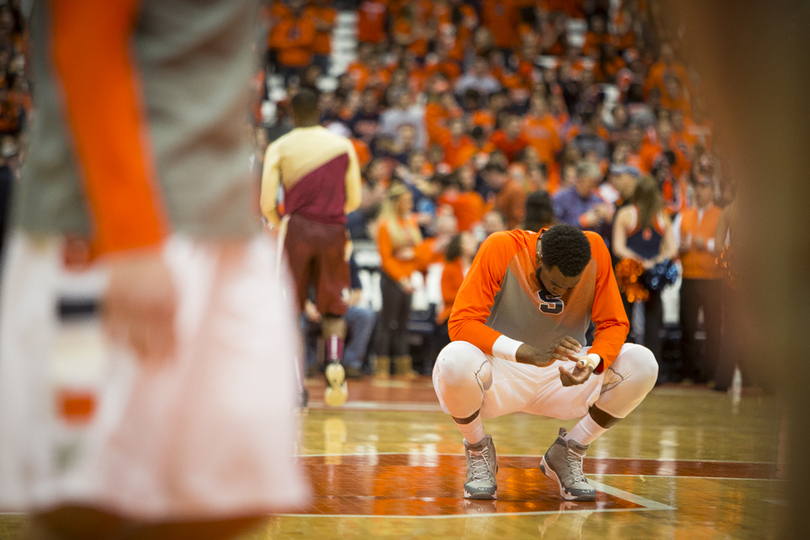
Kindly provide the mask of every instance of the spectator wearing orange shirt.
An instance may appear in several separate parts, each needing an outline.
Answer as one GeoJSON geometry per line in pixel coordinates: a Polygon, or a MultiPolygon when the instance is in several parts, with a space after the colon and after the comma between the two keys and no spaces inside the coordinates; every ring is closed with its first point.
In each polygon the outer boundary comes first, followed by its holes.
{"type": "Polygon", "coordinates": [[[672,133],[672,128],[669,121],[662,119],[656,125],[654,140],[648,140],[643,143],[639,152],[641,160],[641,168],[643,173],[650,174],[664,152],[671,149],[670,144],[672,133]]]}
{"type": "Polygon", "coordinates": [[[436,201],[438,206],[445,205],[452,207],[459,231],[467,231],[483,219],[488,207],[479,193],[474,190],[475,178],[474,173],[468,165],[450,175],[445,176],[442,180],[442,192],[436,201]]]}
{"type": "Polygon", "coordinates": [[[692,156],[694,145],[698,144],[698,138],[686,129],[686,116],[682,110],[678,109],[671,110],[671,118],[672,130],[671,143],[683,156],[692,156]]]}
{"type": "Polygon", "coordinates": [[[602,45],[599,57],[599,61],[594,65],[594,75],[596,82],[613,84],[618,74],[626,65],[624,61],[618,54],[614,44],[607,42],[602,45]]]}
{"type": "Polygon", "coordinates": [[[517,7],[512,0],[484,0],[481,10],[481,25],[486,28],[492,33],[495,46],[503,51],[506,58],[519,43],[518,38],[517,29],[519,21],[519,13],[517,7]]]}
{"type": "Polygon", "coordinates": [[[633,17],[629,10],[620,10],[614,22],[614,30],[612,33],[616,39],[616,47],[621,52],[634,48],[636,44],[636,36],[634,28],[635,22],[633,17]]]}
{"type": "Polygon", "coordinates": [[[289,3],[290,11],[289,15],[280,20],[272,32],[273,46],[277,52],[278,72],[284,76],[286,84],[292,76],[299,76],[312,62],[314,45],[317,32],[315,23],[310,19],[304,16],[304,0],[291,0],[289,3]]]}
{"type": "Polygon", "coordinates": [[[706,382],[713,377],[718,361],[720,350],[722,269],[716,262],[715,236],[722,210],[714,205],[715,186],[711,179],[703,176],[697,178],[694,185],[695,195],[695,207],[686,209],[676,217],[673,227],[680,250],[683,269],[683,279],[680,291],[680,323],[682,327],[681,355],[683,362],[682,376],[698,382],[706,382]],[[700,347],[694,338],[698,328],[698,311],[703,311],[705,338],[705,356],[700,354],[700,347]]]}
{"type": "Polygon", "coordinates": [[[457,169],[465,164],[474,157],[476,150],[476,146],[472,138],[465,134],[464,127],[464,121],[460,118],[454,118],[449,121],[449,132],[447,136],[439,141],[444,151],[444,161],[453,170],[457,169]]]}
{"type": "MultiPolygon", "coordinates": [[[[437,325],[433,349],[437,354],[433,358],[437,356],[439,351],[450,343],[448,328],[448,321],[456,296],[478,250],[478,245],[472,234],[468,232],[462,232],[453,237],[448,244],[445,256],[446,260],[442,273],[441,282],[441,288],[443,304],[443,308],[436,318],[437,325]]],[[[434,366],[430,365],[431,372],[434,366]]]]}
{"type": "Polygon", "coordinates": [[[21,120],[23,117],[23,108],[15,103],[10,99],[8,90],[4,89],[0,89],[0,134],[7,135],[16,135],[21,130],[21,120]]]}
{"type": "Polygon", "coordinates": [[[560,152],[562,145],[554,120],[548,110],[547,102],[543,96],[536,94],[530,98],[530,108],[523,121],[523,132],[528,142],[537,152],[541,161],[548,166],[555,162],[555,155],[560,152]]]}
{"type": "Polygon", "coordinates": [[[483,168],[482,175],[488,187],[494,192],[493,207],[503,215],[508,229],[514,229],[521,226],[525,217],[525,203],[527,195],[523,187],[508,176],[505,168],[497,163],[490,162],[483,168]]]}
{"type": "Polygon", "coordinates": [[[436,55],[426,63],[425,70],[425,74],[429,77],[435,73],[439,72],[443,74],[452,85],[462,73],[461,68],[458,63],[450,58],[450,49],[441,43],[436,44],[436,55]]]}
{"type": "Polygon", "coordinates": [[[492,144],[503,152],[509,162],[514,161],[520,152],[529,145],[528,141],[523,132],[523,127],[520,118],[516,115],[508,112],[504,117],[503,129],[497,130],[492,137],[492,144]]]}
{"type": "Polygon", "coordinates": [[[361,43],[366,43],[374,45],[379,45],[385,42],[387,37],[386,26],[386,19],[388,11],[386,3],[381,0],[363,0],[358,7],[357,40],[361,43]]]}
{"type": "Polygon", "coordinates": [[[420,60],[424,59],[428,51],[428,42],[432,40],[435,36],[435,28],[429,24],[425,24],[417,18],[414,6],[406,4],[397,18],[393,26],[391,33],[394,42],[399,45],[406,47],[411,52],[420,60]]]}
{"type": "Polygon", "coordinates": [[[407,325],[410,317],[413,288],[410,277],[414,271],[424,271],[428,265],[440,259],[451,236],[438,237],[434,240],[424,241],[413,212],[413,196],[408,187],[400,183],[394,183],[390,188],[380,217],[377,241],[381,259],[381,282],[382,304],[381,315],[382,331],[379,335],[375,373],[379,377],[387,377],[390,373],[392,356],[394,361],[394,374],[408,376],[413,374],[409,350],[407,325]]]}
{"type": "Polygon", "coordinates": [[[315,24],[316,30],[316,36],[312,47],[313,55],[313,62],[320,67],[323,74],[329,73],[331,49],[331,33],[335,26],[337,11],[331,4],[331,0],[312,0],[312,4],[305,9],[304,16],[309,19],[315,24]]]}
{"type": "Polygon", "coordinates": [[[584,43],[581,51],[583,56],[591,56],[591,54],[600,52],[603,44],[609,42],[610,36],[606,30],[606,20],[600,15],[594,15],[590,20],[590,27],[586,34],[584,43]]]}
{"type": "Polygon", "coordinates": [[[694,91],[686,69],[684,65],[675,61],[674,51],[672,47],[669,43],[663,43],[660,49],[660,60],[651,66],[645,84],[645,93],[648,95],[653,88],[657,88],[661,93],[665,92],[666,79],[672,77],[677,78],[681,84],[681,88],[690,96],[694,95],[694,91]]]}

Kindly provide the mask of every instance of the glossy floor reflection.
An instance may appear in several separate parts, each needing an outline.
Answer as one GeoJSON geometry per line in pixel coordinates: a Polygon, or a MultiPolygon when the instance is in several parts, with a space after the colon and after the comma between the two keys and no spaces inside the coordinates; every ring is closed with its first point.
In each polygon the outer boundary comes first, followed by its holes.
{"type": "MultiPolygon", "coordinates": [[[[464,461],[461,437],[451,420],[440,411],[428,377],[410,381],[401,379],[350,381],[350,401],[341,409],[329,409],[322,404],[323,384],[319,381],[307,381],[312,397],[311,407],[301,413],[300,459],[314,486],[311,506],[269,520],[264,527],[244,537],[250,540],[374,538],[549,539],[776,539],[777,523],[784,508],[783,486],[776,463],[782,411],[773,398],[747,397],[740,399],[694,387],[656,388],[636,411],[593,444],[584,463],[585,472],[598,491],[596,503],[572,503],[561,500],[554,484],[537,469],[539,458],[556,438],[559,427],[575,424],[521,414],[485,421],[486,431],[493,436],[499,458],[498,501],[465,501],[462,497],[464,461]]],[[[12,538],[25,522],[22,516],[0,516],[0,538],[12,538]]]]}
{"type": "Polygon", "coordinates": [[[555,439],[560,425],[570,428],[575,422],[564,422],[521,414],[485,421],[486,431],[492,435],[499,455],[498,501],[465,502],[461,496],[465,472],[461,436],[447,416],[440,413],[428,378],[414,380],[366,381],[350,384],[350,400],[343,409],[327,409],[318,403],[322,385],[319,381],[309,381],[314,403],[303,417],[302,462],[312,478],[314,497],[311,506],[293,515],[276,517],[256,538],[636,538],[653,539],[776,538],[776,523],[784,507],[776,463],[781,410],[773,398],[751,397],[737,399],[696,387],[657,388],[637,410],[596,442],[585,459],[584,470],[599,492],[597,503],[568,503],[561,500],[556,488],[537,468],[539,457],[555,439]]]}

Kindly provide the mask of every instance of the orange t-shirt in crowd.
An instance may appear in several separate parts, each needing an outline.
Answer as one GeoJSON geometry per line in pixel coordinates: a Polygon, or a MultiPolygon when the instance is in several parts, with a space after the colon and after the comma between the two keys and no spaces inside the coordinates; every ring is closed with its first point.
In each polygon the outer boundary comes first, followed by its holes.
{"type": "Polygon", "coordinates": [[[519,14],[517,8],[512,0],[485,0],[481,9],[481,24],[492,32],[494,44],[499,48],[504,49],[512,49],[518,45],[518,35],[516,31],[519,21],[519,14]]]}
{"type": "Polygon", "coordinates": [[[494,146],[502,151],[510,162],[514,160],[521,151],[529,145],[527,138],[522,134],[517,137],[517,138],[510,140],[503,130],[497,130],[492,137],[492,143],[494,146]]]}
{"type": "Polygon", "coordinates": [[[295,18],[292,10],[285,2],[274,2],[271,8],[263,8],[262,14],[267,20],[268,26],[270,30],[267,38],[268,40],[267,44],[269,49],[276,50],[276,45],[280,40],[278,27],[283,20],[291,19],[295,18]]]}
{"type": "Polygon", "coordinates": [[[449,130],[446,125],[446,121],[451,115],[445,110],[443,106],[438,103],[428,103],[425,108],[425,123],[428,136],[430,143],[440,143],[445,140],[450,136],[449,130]]]}
{"type": "MultiPolygon", "coordinates": [[[[388,229],[388,224],[382,221],[379,228],[377,237],[378,247],[381,257],[381,267],[384,273],[396,282],[405,277],[409,277],[415,271],[425,271],[429,265],[435,262],[440,262],[444,256],[433,252],[433,245],[436,239],[427,239],[416,245],[411,244],[415,252],[413,259],[407,260],[399,259],[395,255],[398,249],[392,242],[388,229]]],[[[400,225],[411,224],[417,227],[417,217],[413,215],[407,220],[399,219],[400,225]]]]}
{"type": "Polygon", "coordinates": [[[453,84],[456,79],[461,75],[462,71],[458,63],[451,61],[447,61],[443,62],[437,62],[427,63],[424,71],[426,76],[429,77],[437,73],[441,73],[446,76],[450,83],[453,84]]]}
{"type": "MultiPolygon", "coordinates": [[[[318,19],[329,25],[334,25],[336,20],[336,9],[330,6],[308,6],[304,12],[304,17],[314,21],[318,19]]],[[[313,53],[323,56],[327,56],[331,54],[331,31],[319,31],[316,24],[316,36],[312,47],[313,53]]]]}
{"type": "MultiPolygon", "coordinates": [[[[707,241],[714,238],[722,210],[712,203],[700,216],[697,208],[686,208],[682,211],[681,220],[681,238],[689,237],[694,238],[698,236],[707,241]]],[[[688,279],[720,279],[723,273],[721,267],[716,263],[717,258],[715,254],[707,249],[699,250],[693,246],[689,251],[680,255],[683,271],[683,278],[688,279]]]]}
{"type": "Polygon", "coordinates": [[[585,19],[584,4],[584,0],[545,0],[546,7],[546,11],[551,12],[561,12],[566,13],[570,18],[585,19]]]}
{"type": "Polygon", "coordinates": [[[663,91],[660,100],[660,104],[662,108],[672,110],[681,110],[686,117],[691,116],[691,106],[688,99],[683,95],[678,99],[674,99],[669,96],[666,91],[663,91]]]}
{"type": "Polygon", "coordinates": [[[472,114],[471,119],[473,125],[482,127],[486,133],[491,133],[495,126],[496,120],[492,112],[486,109],[479,109],[472,114]]]}
{"type": "Polygon", "coordinates": [[[550,114],[539,118],[532,115],[527,115],[524,119],[523,133],[527,141],[538,153],[541,161],[549,165],[554,162],[556,154],[562,149],[562,143],[557,132],[555,123],[550,114]]]}
{"type": "Polygon", "coordinates": [[[679,152],[685,156],[691,156],[693,146],[698,143],[697,137],[685,130],[680,132],[673,132],[669,143],[679,151],[679,152]]]}
{"type": "Polygon", "coordinates": [[[672,66],[668,66],[661,61],[654,63],[651,67],[646,80],[644,89],[646,95],[653,87],[657,87],[664,95],[665,91],[665,78],[671,76],[675,77],[680,81],[683,92],[688,92],[690,96],[694,96],[694,89],[691,84],[686,68],[681,64],[674,62],[672,66]]]}
{"type": "Polygon", "coordinates": [[[569,336],[584,344],[586,333],[592,321],[595,325],[594,342],[589,352],[600,356],[602,363],[597,371],[609,367],[616,359],[629,331],[629,324],[612,267],[610,255],[601,236],[592,232],[584,232],[591,245],[591,259],[583,272],[579,282],[560,297],[549,296],[542,288],[536,277],[536,253],[538,237],[546,231],[538,232],[515,230],[491,234],[481,246],[456,296],[448,325],[452,341],[467,341],[492,356],[494,343],[503,336],[543,349],[562,337],[569,336]]]}
{"type": "Polygon", "coordinates": [[[358,9],[357,36],[358,42],[377,44],[381,43],[385,40],[387,35],[385,26],[386,22],[387,7],[384,1],[376,0],[364,0],[360,5],[358,9]]]}
{"type": "MultiPolygon", "coordinates": [[[[639,153],[639,157],[641,161],[641,171],[649,175],[655,166],[657,161],[662,155],[665,150],[659,143],[645,142],[642,147],[639,153]]],[[[679,177],[689,169],[690,165],[687,157],[676,146],[672,145],[670,149],[674,152],[676,160],[672,167],[672,171],[676,178],[679,177]]]]}
{"type": "MultiPolygon", "coordinates": [[[[569,142],[582,132],[582,126],[578,125],[573,125],[575,126],[571,126],[566,135],[566,140],[569,142]]],[[[603,126],[599,126],[596,131],[596,135],[603,139],[606,142],[610,142],[610,132],[603,126]]]]}
{"type": "Polygon", "coordinates": [[[473,158],[477,151],[476,146],[472,138],[466,135],[463,135],[455,139],[451,136],[444,138],[440,143],[444,151],[444,160],[453,170],[466,164],[469,160],[473,158]]]}
{"type": "Polygon", "coordinates": [[[363,141],[359,139],[355,138],[349,138],[354,147],[358,158],[358,162],[361,168],[365,167],[369,163],[371,159],[371,155],[370,150],[367,144],[363,141]]]}
{"type": "Polygon", "coordinates": [[[455,299],[463,281],[464,275],[461,257],[452,262],[446,262],[442,271],[441,284],[442,297],[444,306],[441,312],[437,315],[436,322],[440,325],[447,321],[451,313],[455,299]]]}
{"type": "MultiPolygon", "coordinates": [[[[395,38],[403,38],[403,39],[411,37],[414,31],[417,30],[412,22],[405,18],[401,17],[396,20],[391,32],[395,38]]],[[[423,58],[427,55],[428,49],[428,40],[424,37],[419,36],[407,45],[407,50],[411,52],[419,58],[423,58]]]]}
{"type": "Polygon", "coordinates": [[[509,179],[500,191],[495,195],[494,208],[502,214],[509,229],[514,229],[522,226],[525,216],[525,205],[527,194],[523,187],[514,180],[509,179]]]}
{"type": "Polygon", "coordinates": [[[617,56],[612,60],[605,63],[604,65],[599,62],[595,63],[593,72],[596,82],[610,82],[614,81],[617,75],[626,65],[624,61],[621,57],[617,56]]]}
{"type": "Polygon", "coordinates": [[[599,52],[602,45],[608,41],[610,36],[607,34],[599,34],[589,31],[586,34],[585,40],[582,49],[582,55],[587,56],[594,52],[599,52]]]}
{"type": "Polygon", "coordinates": [[[314,24],[311,20],[302,18],[286,18],[280,22],[274,34],[276,40],[275,47],[277,51],[277,57],[279,64],[289,67],[300,68],[305,67],[312,62],[312,49],[316,35],[316,29],[314,24]]]}
{"type": "Polygon", "coordinates": [[[451,207],[457,220],[459,232],[467,231],[471,229],[472,225],[482,220],[489,208],[479,193],[472,191],[457,193],[459,194],[455,195],[442,194],[437,200],[438,206],[447,205],[451,207]]]}

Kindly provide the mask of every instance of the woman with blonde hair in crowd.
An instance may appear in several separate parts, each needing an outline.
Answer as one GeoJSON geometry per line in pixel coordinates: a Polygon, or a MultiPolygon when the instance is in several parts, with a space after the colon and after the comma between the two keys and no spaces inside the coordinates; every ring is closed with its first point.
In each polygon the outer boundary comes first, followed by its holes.
{"type": "Polygon", "coordinates": [[[661,300],[661,290],[666,279],[673,274],[669,264],[677,254],[678,247],[674,237],[671,220],[665,212],[663,197],[655,179],[648,176],[639,180],[631,198],[630,204],[620,209],[615,217],[613,235],[613,252],[620,260],[615,270],[622,292],[628,317],[632,322],[632,303],[643,301],[645,318],[643,344],[651,350],[660,364],[662,351],[660,333],[663,323],[663,312],[661,300]]]}
{"type": "Polygon", "coordinates": [[[385,377],[390,374],[392,357],[394,361],[394,375],[414,376],[408,342],[407,325],[410,317],[413,288],[411,277],[414,271],[425,271],[430,264],[441,261],[443,253],[454,231],[448,232],[442,231],[434,238],[424,240],[418,225],[417,217],[413,212],[413,195],[407,186],[399,182],[391,184],[378,221],[377,241],[381,259],[381,279],[382,307],[380,317],[382,326],[377,345],[375,376],[385,377]]]}

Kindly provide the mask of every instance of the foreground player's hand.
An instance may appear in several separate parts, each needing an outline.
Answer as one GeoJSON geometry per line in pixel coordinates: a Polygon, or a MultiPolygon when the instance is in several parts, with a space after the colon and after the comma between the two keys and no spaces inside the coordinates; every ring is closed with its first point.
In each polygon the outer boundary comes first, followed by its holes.
{"type": "Polygon", "coordinates": [[[582,347],[580,343],[570,336],[566,336],[555,341],[548,347],[547,352],[551,359],[551,361],[560,360],[568,360],[577,361],[578,359],[577,353],[581,351],[582,347]]]}
{"type": "Polygon", "coordinates": [[[117,256],[110,265],[110,279],[103,301],[103,324],[113,341],[132,348],[141,360],[150,361],[166,359],[174,353],[175,341],[175,316],[177,300],[174,283],[159,250],[154,250],[117,256]]]}
{"type": "Polygon", "coordinates": [[[581,350],[581,345],[573,338],[567,336],[550,344],[545,350],[534,347],[525,343],[521,344],[516,353],[516,360],[520,363],[524,363],[542,367],[547,366],[557,360],[565,360],[578,361],[576,354],[581,350]]]}
{"type": "Polygon", "coordinates": [[[566,387],[582,384],[588,380],[594,369],[591,365],[587,365],[583,366],[577,363],[575,368],[570,372],[566,370],[563,366],[559,367],[561,381],[563,386],[566,387]]]}

